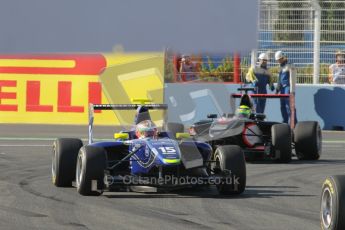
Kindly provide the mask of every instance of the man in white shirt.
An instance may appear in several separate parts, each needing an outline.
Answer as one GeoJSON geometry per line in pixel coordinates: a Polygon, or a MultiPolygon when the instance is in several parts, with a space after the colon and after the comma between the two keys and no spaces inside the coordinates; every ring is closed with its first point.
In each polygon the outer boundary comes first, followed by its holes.
{"type": "Polygon", "coordinates": [[[336,54],[336,63],[333,64],[329,66],[329,80],[331,84],[345,84],[345,63],[344,65],[345,60],[344,53],[343,53],[339,51],[336,54]]]}

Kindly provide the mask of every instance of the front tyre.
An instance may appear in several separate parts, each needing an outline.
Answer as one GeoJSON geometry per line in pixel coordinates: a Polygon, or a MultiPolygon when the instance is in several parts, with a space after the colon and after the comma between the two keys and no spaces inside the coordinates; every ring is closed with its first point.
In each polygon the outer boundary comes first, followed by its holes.
{"type": "Polygon", "coordinates": [[[292,157],[291,136],[291,129],[289,125],[287,124],[274,124],[271,129],[272,137],[272,147],[274,151],[275,155],[275,158],[278,163],[288,163],[290,162],[292,157]]]}
{"type": "Polygon", "coordinates": [[[78,193],[82,195],[89,196],[98,196],[102,194],[104,189],[104,171],[106,168],[106,153],[104,149],[99,147],[89,146],[85,146],[80,149],[77,159],[76,170],[76,185],[78,193]]]}
{"type": "Polygon", "coordinates": [[[68,138],[59,138],[53,142],[52,168],[51,166],[52,183],[58,187],[68,187],[72,186],[72,182],[75,178],[75,173],[77,157],[79,149],[84,145],[80,139],[68,138]]]}
{"type": "Polygon", "coordinates": [[[322,150],[322,138],[321,129],[317,121],[304,121],[302,122],[298,122],[296,125],[294,132],[294,138],[296,154],[299,160],[316,160],[320,158],[322,150]]]}
{"type": "Polygon", "coordinates": [[[218,193],[224,195],[234,195],[243,193],[245,189],[246,185],[246,169],[245,158],[242,150],[239,146],[231,145],[225,146],[219,146],[216,150],[214,156],[214,160],[215,164],[213,170],[214,172],[218,172],[220,175],[224,176],[225,182],[217,185],[218,193]]]}
{"type": "Polygon", "coordinates": [[[321,224],[321,228],[325,230],[341,230],[345,229],[345,217],[344,219],[345,211],[345,175],[339,175],[327,177],[323,184],[322,188],[321,201],[320,216],[321,224]]]}

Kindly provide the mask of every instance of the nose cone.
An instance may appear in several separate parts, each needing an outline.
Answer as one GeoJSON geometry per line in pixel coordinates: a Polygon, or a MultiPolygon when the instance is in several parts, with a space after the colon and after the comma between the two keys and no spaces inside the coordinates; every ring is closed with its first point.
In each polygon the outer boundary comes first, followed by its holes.
{"type": "Polygon", "coordinates": [[[163,164],[170,165],[180,164],[181,160],[182,159],[172,159],[162,158],[163,164]]]}
{"type": "Polygon", "coordinates": [[[180,150],[176,141],[168,139],[167,140],[163,140],[159,139],[161,140],[154,140],[150,141],[149,145],[152,151],[156,156],[159,164],[164,165],[173,165],[180,164],[181,162],[181,157],[180,150]]]}

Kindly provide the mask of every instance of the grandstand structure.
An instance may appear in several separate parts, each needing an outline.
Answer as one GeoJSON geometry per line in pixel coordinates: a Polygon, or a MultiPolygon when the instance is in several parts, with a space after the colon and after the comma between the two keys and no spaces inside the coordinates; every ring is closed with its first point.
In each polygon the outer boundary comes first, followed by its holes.
{"type": "Polygon", "coordinates": [[[283,50],[287,55],[289,59],[295,66],[297,70],[297,83],[328,83],[328,66],[335,61],[335,51],[341,51],[345,52],[345,0],[259,0],[258,27],[258,47],[257,52],[268,52],[270,59],[270,65],[275,73],[279,69],[274,58],[274,52],[278,50],[283,50]]]}

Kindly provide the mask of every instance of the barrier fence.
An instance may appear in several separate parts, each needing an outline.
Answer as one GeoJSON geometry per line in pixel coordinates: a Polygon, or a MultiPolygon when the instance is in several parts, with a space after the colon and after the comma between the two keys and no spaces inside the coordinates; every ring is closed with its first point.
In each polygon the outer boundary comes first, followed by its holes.
{"type": "Polygon", "coordinates": [[[337,0],[259,0],[258,41],[258,48],[257,52],[267,52],[270,56],[269,66],[271,67],[272,72],[277,72],[273,53],[278,50],[282,50],[286,52],[289,59],[295,66],[297,70],[297,83],[329,83],[328,78],[328,69],[329,65],[335,62],[335,53],[338,51],[345,51],[345,2],[337,0]]]}
{"type": "MultiPolygon", "coordinates": [[[[289,61],[295,65],[297,72],[297,83],[304,84],[329,84],[328,73],[329,75],[329,66],[335,62],[335,53],[339,51],[345,52],[345,1],[333,0],[259,0],[258,17],[258,47],[254,52],[255,59],[259,53],[264,52],[269,55],[268,65],[273,75],[275,82],[280,67],[274,59],[274,53],[279,50],[284,51],[288,57],[289,61]]],[[[255,60],[251,60],[252,52],[240,54],[239,67],[235,68],[236,63],[235,54],[231,53],[220,55],[195,55],[191,54],[192,60],[197,67],[194,73],[185,73],[180,71],[181,55],[171,54],[167,53],[166,66],[166,82],[189,82],[185,76],[192,75],[197,75],[197,79],[193,79],[193,82],[216,82],[235,83],[239,81],[234,76],[239,75],[240,81],[244,79],[245,74],[250,66],[255,64],[255,60]]]]}

